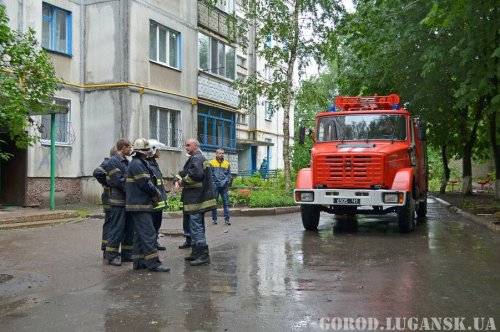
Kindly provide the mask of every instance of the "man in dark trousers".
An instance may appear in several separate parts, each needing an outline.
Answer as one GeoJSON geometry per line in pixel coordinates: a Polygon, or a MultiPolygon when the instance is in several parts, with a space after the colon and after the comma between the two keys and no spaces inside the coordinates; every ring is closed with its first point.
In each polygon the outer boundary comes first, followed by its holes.
{"type": "MultiPolygon", "coordinates": [[[[231,172],[230,165],[228,161],[224,159],[224,151],[225,150],[221,149],[216,150],[216,158],[210,161],[210,165],[212,169],[212,178],[214,183],[215,189],[215,198],[217,202],[219,195],[221,196],[224,213],[225,224],[230,225],[228,189],[231,182],[231,172]]],[[[217,225],[217,208],[212,211],[212,223],[217,225]]]]}
{"type": "MultiPolygon", "coordinates": [[[[160,149],[166,147],[164,144],[153,139],[148,139],[151,146],[152,156],[147,158],[150,165],[151,170],[155,177],[156,181],[155,185],[161,194],[158,204],[154,207],[154,211],[152,213],[153,224],[158,238],[159,232],[161,226],[163,215],[163,210],[168,208],[167,196],[164,184],[163,177],[161,170],[157,161],[160,155],[160,149]]],[[[166,247],[159,244],[157,239],[156,246],[157,250],[166,250],[166,247]]]]}
{"type": "Polygon", "coordinates": [[[116,144],[117,152],[104,167],[107,175],[106,180],[110,188],[110,196],[109,200],[110,210],[110,222],[106,248],[106,258],[111,265],[116,266],[120,266],[122,261],[132,261],[132,252],[133,230],[131,223],[126,217],[125,202],[125,176],[128,166],[128,160],[125,158],[130,155],[133,147],[127,139],[119,139],[116,144]],[[121,258],[119,251],[121,243],[121,258]]]}
{"type": "Polygon", "coordinates": [[[206,240],[204,222],[204,213],[213,209],[216,207],[210,164],[200,151],[199,142],[195,139],[191,138],[186,141],[185,146],[186,152],[190,156],[186,162],[182,170],[176,176],[174,180],[176,189],[182,188],[181,199],[183,203],[183,212],[185,217],[188,218],[190,227],[192,251],[191,255],[185,258],[193,266],[205,265],[210,263],[209,249],[206,240]]]}
{"type": "Polygon", "coordinates": [[[103,189],[101,196],[101,202],[103,207],[104,213],[104,219],[101,244],[101,249],[103,252],[103,258],[105,258],[105,252],[107,241],[108,232],[111,221],[110,220],[110,213],[109,198],[110,190],[107,182],[106,181],[106,173],[105,168],[109,161],[117,152],[116,146],[113,146],[110,150],[110,156],[105,158],[103,162],[94,170],[93,175],[96,180],[102,185],[103,189]]]}
{"type": "Polygon", "coordinates": [[[266,179],[268,174],[268,164],[267,159],[268,158],[264,157],[262,163],[261,163],[259,171],[262,179],[266,179]]]}
{"type": "Polygon", "coordinates": [[[126,209],[130,219],[134,227],[133,252],[134,263],[133,268],[138,270],[145,268],[153,272],[169,272],[170,268],[162,264],[159,258],[156,246],[157,238],[157,234],[153,225],[152,214],[154,208],[159,202],[161,195],[155,184],[156,180],[148,162],[146,157],[151,156],[152,150],[149,141],[143,138],[135,139],[133,147],[134,151],[127,173],[126,182],[126,209]]]}

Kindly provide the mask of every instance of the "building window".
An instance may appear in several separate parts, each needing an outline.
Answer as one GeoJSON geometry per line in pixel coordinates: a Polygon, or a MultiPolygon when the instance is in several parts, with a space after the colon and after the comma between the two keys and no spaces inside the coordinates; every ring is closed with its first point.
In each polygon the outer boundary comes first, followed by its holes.
{"type": "Polygon", "coordinates": [[[272,81],[271,80],[273,76],[273,71],[271,67],[267,65],[265,65],[264,72],[264,79],[268,81],[272,81]]]}
{"type": "Polygon", "coordinates": [[[216,39],[200,33],[199,34],[198,44],[199,48],[199,66],[200,70],[204,71],[233,80],[235,79],[236,71],[235,72],[236,56],[235,48],[234,48],[216,39]]]}
{"type": "Polygon", "coordinates": [[[179,129],[180,125],[180,113],[179,111],[162,108],[154,106],[150,106],[149,126],[150,138],[155,139],[169,147],[174,148],[182,148],[183,140],[182,131],[179,129]]]}
{"type": "Polygon", "coordinates": [[[235,123],[235,113],[200,104],[198,107],[198,138],[202,149],[210,150],[214,150],[218,148],[223,148],[230,151],[236,151],[236,143],[235,134],[236,130],[235,123]]]}
{"type": "MultiPolygon", "coordinates": [[[[70,132],[70,115],[71,103],[69,100],[59,99],[54,99],[53,102],[55,104],[60,108],[60,112],[56,113],[55,116],[56,133],[55,136],[55,143],[60,144],[70,144],[71,133],[70,132]]],[[[41,130],[41,138],[40,136],[41,143],[45,144],[50,143],[51,139],[51,114],[41,115],[41,121],[42,125],[41,130]]]]}
{"type": "Polygon", "coordinates": [[[242,68],[245,69],[247,69],[247,59],[245,57],[238,55],[237,58],[237,65],[242,68]]]}
{"type": "Polygon", "coordinates": [[[218,0],[216,4],[216,7],[225,12],[231,14],[233,14],[235,9],[235,0],[218,0]]]}
{"type": "Polygon", "coordinates": [[[181,34],[178,32],[167,28],[153,21],[150,21],[150,60],[178,69],[181,69],[181,57],[180,53],[181,47],[181,34]]]}
{"type": "Polygon", "coordinates": [[[247,125],[247,115],[242,113],[238,113],[237,116],[237,123],[240,124],[247,125]]]}
{"type": "Polygon", "coordinates": [[[266,101],[265,104],[265,120],[270,121],[271,121],[272,117],[274,112],[272,103],[266,101]]]}
{"type": "Polygon", "coordinates": [[[71,16],[71,12],[53,6],[45,3],[42,3],[42,47],[48,50],[71,55],[72,51],[71,38],[72,25],[71,16]]]}

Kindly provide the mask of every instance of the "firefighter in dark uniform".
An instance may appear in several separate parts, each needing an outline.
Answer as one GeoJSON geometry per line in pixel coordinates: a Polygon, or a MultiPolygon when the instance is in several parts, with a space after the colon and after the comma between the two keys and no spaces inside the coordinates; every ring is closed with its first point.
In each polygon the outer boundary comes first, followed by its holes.
{"type": "Polygon", "coordinates": [[[210,164],[200,151],[199,142],[195,139],[188,139],[185,144],[186,153],[190,156],[183,168],[176,176],[175,181],[175,188],[178,189],[182,187],[181,199],[183,203],[183,212],[189,219],[191,238],[192,251],[191,255],[185,258],[193,266],[205,265],[210,263],[209,250],[206,240],[205,234],[204,213],[215,208],[216,204],[210,164]]]}
{"type": "Polygon", "coordinates": [[[157,160],[160,155],[160,148],[166,147],[164,144],[153,139],[149,139],[152,151],[152,156],[147,158],[148,163],[149,162],[151,171],[152,171],[156,179],[156,183],[155,184],[161,195],[160,199],[158,203],[154,208],[154,210],[152,213],[153,223],[155,230],[157,234],[157,239],[156,246],[157,250],[166,250],[166,247],[159,244],[158,239],[159,231],[161,226],[163,215],[163,210],[168,208],[167,195],[163,179],[163,176],[158,164],[157,160]]]}
{"type": "Polygon", "coordinates": [[[128,166],[128,160],[125,158],[130,155],[133,147],[127,139],[121,139],[116,142],[117,152],[104,167],[107,174],[106,180],[110,188],[110,195],[109,202],[110,208],[109,212],[110,216],[110,222],[106,248],[106,258],[111,265],[116,266],[120,266],[122,261],[132,261],[132,252],[133,230],[132,225],[126,216],[125,205],[125,176],[128,166]],[[121,258],[119,251],[121,243],[121,258]]]}
{"type": "Polygon", "coordinates": [[[151,155],[151,147],[147,139],[140,138],[133,143],[134,153],[128,169],[126,180],[126,209],[134,227],[133,256],[134,262],[133,269],[140,269],[146,268],[153,272],[169,272],[170,268],[166,266],[162,265],[156,248],[157,234],[153,225],[152,214],[155,205],[159,202],[161,195],[155,184],[156,180],[154,175],[146,158],[151,155]]]}
{"type": "Polygon", "coordinates": [[[105,258],[105,252],[107,241],[108,232],[110,223],[110,210],[109,199],[110,189],[106,181],[106,173],[105,168],[109,161],[117,152],[116,146],[113,146],[110,150],[110,158],[106,157],[102,163],[94,170],[93,175],[96,180],[102,185],[103,189],[101,196],[101,202],[103,207],[104,213],[104,219],[101,244],[101,249],[103,252],[103,258],[105,258]]]}

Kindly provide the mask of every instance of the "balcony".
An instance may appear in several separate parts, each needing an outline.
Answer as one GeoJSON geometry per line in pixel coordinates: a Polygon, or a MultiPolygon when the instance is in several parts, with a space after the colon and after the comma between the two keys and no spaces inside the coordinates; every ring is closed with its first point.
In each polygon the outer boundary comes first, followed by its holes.
{"type": "Polygon", "coordinates": [[[198,25],[206,28],[229,40],[229,30],[228,23],[227,19],[229,15],[217,8],[210,9],[204,4],[198,1],[198,25]]]}

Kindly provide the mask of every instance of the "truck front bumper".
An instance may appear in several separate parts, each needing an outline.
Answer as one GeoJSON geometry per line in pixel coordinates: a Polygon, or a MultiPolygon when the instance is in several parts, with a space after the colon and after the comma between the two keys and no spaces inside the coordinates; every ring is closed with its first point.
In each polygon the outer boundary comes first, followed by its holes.
{"type": "Polygon", "coordinates": [[[380,206],[387,207],[400,206],[404,205],[407,193],[403,191],[391,190],[368,190],[346,189],[294,189],[294,199],[296,204],[306,204],[330,206],[380,206]]]}

